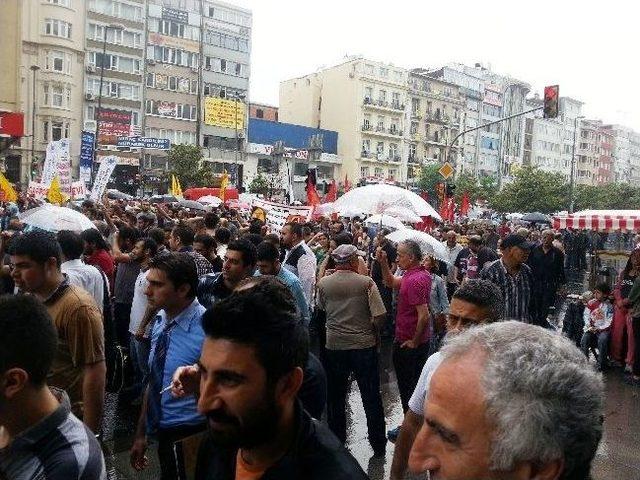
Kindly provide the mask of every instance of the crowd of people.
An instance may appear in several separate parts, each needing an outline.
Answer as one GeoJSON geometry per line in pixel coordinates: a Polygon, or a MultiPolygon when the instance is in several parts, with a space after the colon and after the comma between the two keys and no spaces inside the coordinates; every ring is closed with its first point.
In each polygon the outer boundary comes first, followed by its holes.
{"type": "Polygon", "coordinates": [[[103,479],[107,475],[101,449],[105,390],[140,409],[130,451],[131,468],[139,471],[148,467],[150,445],[157,450],[162,480],[183,479],[188,468],[183,442],[196,438],[200,444],[195,469],[196,479],[355,479],[368,477],[347,449],[347,398],[354,379],[364,406],[369,441],[374,457],[383,458],[393,442],[392,479],[403,479],[408,471],[444,478],[587,479],[603,431],[604,387],[600,370],[617,366],[629,370],[628,382],[640,386],[640,250],[634,250],[614,288],[604,283],[582,297],[583,335],[573,342],[557,331],[551,316],[566,292],[566,271],[586,269],[586,254],[603,240],[588,233],[519,227],[506,221],[499,225],[464,223],[436,227],[431,232],[445,247],[449,258],[438,258],[433,249],[412,239],[393,244],[384,225],[370,225],[358,219],[322,218],[306,223],[289,222],[279,228],[224,206],[205,213],[171,205],[106,200],[77,205],[96,227],[82,231],[46,232],[23,225],[15,214],[24,206],[5,208],[2,219],[0,297],[0,479],[103,479]],[[404,419],[401,425],[388,425],[380,385],[380,354],[383,342],[391,343],[392,361],[404,419]]]}

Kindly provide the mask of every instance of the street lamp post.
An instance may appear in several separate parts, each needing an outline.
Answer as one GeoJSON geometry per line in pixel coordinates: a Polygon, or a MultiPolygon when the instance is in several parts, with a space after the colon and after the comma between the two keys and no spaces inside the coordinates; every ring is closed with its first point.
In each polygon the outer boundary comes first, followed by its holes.
{"type": "Polygon", "coordinates": [[[234,161],[234,171],[236,187],[239,187],[238,162],[239,143],[238,120],[238,100],[246,98],[245,96],[236,92],[234,95],[234,104],[235,120],[234,124],[235,130],[235,138],[234,161]]]}
{"type": "Polygon", "coordinates": [[[35,165],[35,143],[36,139],[35,126],[36,95],[36,73],[41,68],[37,65],[33,65],[29,67],[33,74],[32,94],[31,129],[31,144],[30,167],[31,167],[30,178],[32,175],[33,169],[35,165]]]}
{"type": "Polygon", "coordinates": [[[106,53],[106,47],[108,32],[109,29],[118,30],[123,30],[122,26],[114,24],[104,25],[103,44],[102,49],[101,66],[97,109],[95,113],[96,123],[96,129],[94,142],[93,163],[97,163],[97,154],[99,142],[100,120],[102,105],[102,95],[104,76],[104,68],[106,53]]]}
{"type": "Polygon", "coordinates": [[[576,146],[577,130],[578,120],[585,118],[584,116],[577,116],[574,120],[574,127],[573,142],[571,164],[570,175],[569,196],[569,200],[568,213],[572,215],[574,208],[574,189],[575,177],[576,159],[575,154],[576,146]]]}

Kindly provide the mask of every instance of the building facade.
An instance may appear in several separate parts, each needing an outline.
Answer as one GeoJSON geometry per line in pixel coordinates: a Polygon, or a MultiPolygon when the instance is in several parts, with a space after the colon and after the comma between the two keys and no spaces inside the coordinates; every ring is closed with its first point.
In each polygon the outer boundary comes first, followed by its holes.
{"type": "MultiPolygon", "coordinates": [[[[139,149],[117,149],[118,137],[140,135],[142,130],[145,56],[145,26],[146,10],[144,0],[87,0],[86,9],[85,42],[86,46],[84,112],[83,130],[96,132],[98,149],[94,166],[95,171],[103,158],[109,155],[117,155],[118,161],[111,179],[112,183],[128,193],[136,193],[138,186],[136,179],[140,166],[141,153],[139,149]]],[[[80,138],[79,133],[72,138],[80,138]]]]}
{"type": "Polygon", "coordinates": [[[258,103],[251,102],[249,105],[249,117],[252,118],[262,119],[275,122],[279,121],[278,114],[278,107],[270,105],[258,103]]]}
{"type": "Polygon", "coordinates": [[[342,172],[348,182],[386,180],[406,182],[407,178],[407,162],[409,154],[409,133],[407,129],[408,106],[407,89],[408,72],[404,69],[387,64],[358,57],[348,60],[338,65],[301,77],[281,82],[279,116],[281,121],[338,132],[338,151],[343,162],[342,172]]]}
{"type": "Polygon", "coordinates": [[[200,140],[206,161],[210,163],[215,172],[220,173],[227,171],[231,176],[231,182],[240,187],[244,184],[244,154],[246,143],[248,125],[247,104],[249,97],[249,84],[250,78],[252,15],[250,11],[226,3],[203,1],[202,22],[202,67],[203,119],[201,123],[200,140]]]}

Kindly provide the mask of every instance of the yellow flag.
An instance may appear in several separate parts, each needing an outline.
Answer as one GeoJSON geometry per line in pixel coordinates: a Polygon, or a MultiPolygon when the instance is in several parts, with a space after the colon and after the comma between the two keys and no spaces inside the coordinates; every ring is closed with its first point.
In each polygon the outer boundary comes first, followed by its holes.
{"type": "Polygon", "coordinates": [[[51,202],[49,203],[60,205],[64,203],[68,198],[61,190],[59,180],[57,176],[52,180],[52,182],[47,193],[47,199],[51,202]]]}
{"type": "Polygon", "coordinates": [[[3,194],[3,201],[8,202],[14,202],[18,199],[17,194],[12,186],[8,181],[4,175],[0,172],[0,189],[3,194]]]}
{"type": "Polygon", "coordinates": [[[171,194],[177,197],[182,197],[183,193],[178,179],[177,179],[175,175],[172,174],[171,185],[171,194]]]}
{"type": "Polygon", "coordinates": [[[229,176],[226,171],[225,169],[221,180],[219,197],[224,203],[225,199],[225,191],[229,183],[229,176]]]}

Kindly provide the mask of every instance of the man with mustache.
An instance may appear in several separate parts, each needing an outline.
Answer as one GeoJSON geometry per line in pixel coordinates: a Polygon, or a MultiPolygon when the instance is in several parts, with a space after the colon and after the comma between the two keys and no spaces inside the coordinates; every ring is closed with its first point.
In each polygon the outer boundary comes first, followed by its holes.
{"type": "MultiPolygon", "coordinates": [[[[309,416],[296,398],[303,381],[303,369],[308,357],[308,336],[297,311],[295,301],[285,285],[270,277],[257,277],[248,280],[229,297],[217,303],[203,315],[202,322],[206,336],[197,368],[200,372],[198,410],[207,418],[209,437],[200,447],[195,478],[204,480],[269,479],[341,480],[368,478],[358,464],[326,426],[309,416]]],[[[194,385],[181,385],[180,381],[194,378],[188,374],[174,378],[174,393],[197,390],[194,385]]]]}

